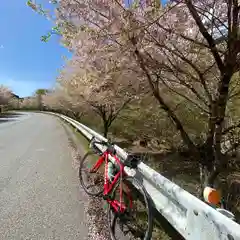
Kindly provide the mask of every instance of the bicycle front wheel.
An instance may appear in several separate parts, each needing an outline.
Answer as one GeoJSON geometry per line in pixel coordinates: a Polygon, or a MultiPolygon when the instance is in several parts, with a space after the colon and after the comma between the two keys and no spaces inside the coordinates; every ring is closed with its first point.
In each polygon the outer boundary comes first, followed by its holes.
{"type": "Polygon", "coordinates": [[[104,169],[104,163],[97,171],[91,172],[93,171],[90,171],[98,159],[99,157],[95,152],[91,151],[90,151],[85,154],[80,163],[79,172],[79,177],[80,183],[85,192],[89,195],[94,196],[98,196],[102,194],[103,193],[104,181],[104,169]]]}
{"type": "Polygon", "coordinates": [[[109,203],[108,210],[108,224],[111,237],[112,240],[128,239],[149,240],[151,239],[153,226],[153,221],[151,205],[149,197],[143,185],[135,178],[128,176],[118,181],[113,189],[112,194],[112,199],[116,200],[120,202],[120,193],[122,190],[122,200],[127,210],[123,213],[116,213],[109,203]]]}

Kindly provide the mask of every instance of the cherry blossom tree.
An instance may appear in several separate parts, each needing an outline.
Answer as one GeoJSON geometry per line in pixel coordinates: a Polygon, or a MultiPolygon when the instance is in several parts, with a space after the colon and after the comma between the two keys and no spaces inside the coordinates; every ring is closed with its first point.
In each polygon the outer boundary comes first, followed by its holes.
{"type": "MultiPolygon", "coordinates": [[[[79,88],[81,93],[86,95],[82,97],[91,103],[92,99],[98,99],[98,94],[104,100],[104,89],[114,89],[118,92],[122,86],[137,86],[139,95],[150,91],[158,102],[160,108],[165,111],[169,119],[178,131],[183,143],[200,166],[200,178],[202,186],[213,185],[219,173],[227,169],[229,165],[226,154],[232,149],[231,145],[225,152],[222,147],[227,135],[234,130],[240,127],[239,123],[231,117],[228,101],[234,97],[234,90],[236,83],[232,84],[233,77],[239,70],[240,57],[239,26],[239,12],[240,8],[237,0],[208,0],[200,1],[194,0],[170,1],[164,8],[158,5],[147,6],[138,2],[125,6],[123,1],[117,0],[98,1],[94,0],[61,0],[57,7],[58,24],[63,27],[62,36],[68,42],[68,46],[80,62],[79,69],[87,71],[80,78],[70,81],[75,88],[79,88]],[[197,137],[190,133],[184,119],[184,114],[192,114],[195,119],[201,119],[204,123],[204,129],[197,137]],[[116,67],[117,64],[117,69],[123,69],[132,77],[111,77],[116,71],[107,71],[116,67]],[[64,22],[73,27],[64,32],[64,22]],[[179,111],[178,106],[183,104],[187,106],[179,111]],[[83,84],[89,84],[82,90],[83,84]],[[106,55],[111,61],[105,60],[106,55]],[[87,62],[87,67],[82,64],[87,62]]],[[[234,147],[239,144],[233,143],[234,147]]]]}
{"type": "Polygon", "coordinates": [[[238,57],[240,49],[237,47],[239,44],[239,7],[237,1],[175,1],[168,7],[168,13],[153,25],[146,29],[144,40],[151,44],[146,51],[146,44],[140,43],[136,35],[129,38],[135,48],[135,56],[149,83],[154,95],[163,109],[167,112],[170,118],[174,123],[179,131],[183,140],[188,147],[199,162],[201,167],[201,178],[204,185],[212,185],[218,174],[226,168],[227,164],[227,160],[222,151],[222,142],[224,135],[228,132],[229,126],[227,126],[226,111],[229,94],[231,80],[235,72],[239,71],[239,61],[238,57]],[[172,109],[166,101],[160,90],[159,83],[171,91],[170,92],[175,93],[185,99],[195,107],[199,109],[202,114],[206,115],[207,126],[201,143],[197,144],[186,131],[184,124],[179,116],[172,109]],[[161,52],[155,58],[153,52],[161,52]],[[219,38],[225,39],[219,43],[219,38]],[[156,85],[156,78],[159,78],[156,85]],[[141,49],[145,47],[145,51],[141,49]]]}
{"type": "Polygon", "coordinates": [[[46,89],[37,89],[35,92],[35,97],[37,98],[38,104],[38,108],[39,110],[43,110],[43,99],[42,101],[43,96],[49,91],[46,89]]]}
{"type": "MultiPolygon", "coordinates": [[[[142,72],[143,76],[140,80],[145,80],[158,102],[160,107],[166,111],[169,117],[181,135],[183,141],[200,164],[202,185],[213,184],[217,176],[226,166],[226,158],[223,153],[221,145],[225,134],[236,125],[227,126],[226,111],[229,94],[230,85],[233,74],[239,70],[239,10],[238,1],[231,0],[227,1],[189,1],[172,1],[165,7],[157,10],[153,7],[144,8],[141,4],[131,8],[127,8],[119,1],[107,1],[103,3],[98,1],[71,1],[65,0],[60,3],[61,14],[68,16],[68,20],[85,31],[90,32],[95,43],[103,41],[114,43],[117,48],[128,49],[130,62],[135,60],[142,72]],[[206,129],[202,134],[200,142],[196,142],[193,137],[188,134],[179,114],[167,100],[169,94],[179,96],[180,101],[187,100],[192,110],[197,109],[200,115],[206,121],[206,129]]],[[[77,46],[77,35],[72,40],[73,45],[77,46]]]]}
{"type": "Polygon", "coordinates": [[[85,112],[85,110],[83,104],[77,101],[70,96],[65,89],[58,86],[53,90],[44,95],[42,99],[43,100],[43,104],[46,110],[59,112],[60,113],[65,114],[79,121],[85,112]]]}
{"type": "Polygon", "coordinates": [[[38,99],[34,96],[30,96],[32,97],[25,97],[20,103],[20,109],[25,110],[37,110],[38,108],[38,99]]]}
{"type": "Polygon", "coordinates": [[[11,93],[12,93],[10,89],[5,86],[1,85],[0,88],[0,101],[1,109],[0,113],[2,110],[3,106],[9,105],[8,104],[12,96],[11,93]]]}
{"type": "Polygon", "coordinates": [[[90,108],[101,117],[103,125],[104,136],[107,136],[109,128],[114,120],[116,119],[120,112],[135,96],[133,85],[124,85],[122,79],[127,77],[123,67],[118,64],[118,62],[113,63],[115,58],[110,56],[107,51],[103,49],[99,49],[96,53],[92,54],[93,58],[88,54],[86,59],[83,60],[83,56],[79,57],[76,56],[68,65],[66,70],[59,80],[61,86],[66,90],[66,94],[72,98],[71,102],[79,103],[86,108],[90,108]]]}

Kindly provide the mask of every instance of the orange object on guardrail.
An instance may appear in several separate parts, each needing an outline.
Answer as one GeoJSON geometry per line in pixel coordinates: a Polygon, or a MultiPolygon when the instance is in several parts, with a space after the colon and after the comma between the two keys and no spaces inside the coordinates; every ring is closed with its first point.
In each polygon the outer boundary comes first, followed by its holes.
{"type": "Polygon", "coordinates": [[[219,204],[221,199],[220,194],[216,189],[209,187],[205,187],[203,194],[204,198],[204,200],[208,203],[217,205],[218,204],[219,204]]]}

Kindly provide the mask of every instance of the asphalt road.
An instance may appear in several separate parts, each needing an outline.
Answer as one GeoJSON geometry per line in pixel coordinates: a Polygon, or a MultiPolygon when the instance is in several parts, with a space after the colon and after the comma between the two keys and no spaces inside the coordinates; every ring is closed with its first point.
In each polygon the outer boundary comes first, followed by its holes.
{"type": "Polygon", "coordinates": [[[41,114],[26,113],[22,115],[9,116],[10,118],[0,118],[0,240],[12,239],[30,240],[64,239],[68,240],[85,239],[87,235],[86,217],[84,214],[84,199],[79,192],[79,183],[77,177],[76,170],[73,169],[71,151],[68,146],[68,140],[64,129],[58,119],[52,116],[41,114]]]}

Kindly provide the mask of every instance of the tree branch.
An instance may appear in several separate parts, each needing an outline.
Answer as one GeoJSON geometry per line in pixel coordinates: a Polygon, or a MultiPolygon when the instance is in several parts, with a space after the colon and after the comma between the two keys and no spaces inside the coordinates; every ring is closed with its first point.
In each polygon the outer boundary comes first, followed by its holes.
{"type": "Polygon", "coordinates": [[[207,32],[207,30],[202,22],[198,13],[192,2],[192,0],[185,0],[185,2],[190,12],[196,23],[199,28],[200,31],[208,43],[209,45],[209,47],[213,55],[216,62],[221,73],[223,73],[225,69],[224,66],[223,62],[220,56],[218,51],[214,40],[211,35],[207,32]]]}
{"type": "Polygon", "coordinates": [[[172,29],[167,28],[162,25],[158,22],[156,22],[156,25],[164,30],[168,33],[172,34],[173,33],[177,36],[183,39],[198,45],[202,47],[208,48],[210,47],[206,44],[202,42],[200,42],[196,40],[182,34],[178,33],[177,33],[172,29]]]}
{"type": "Polygon", "coordinates": [[[186,96],[186,94],[183,94],[170,87],[163,79],[163,78],[160,77],[163,83],[169,90],[185,99],[194,105],[198,108],[205,113],[209,115],[211,113],[202,107],[197,103],[193,101],[193,100],[186,96]]]}
{"type": "Polygon", "coordinates": [[[171,109],[161,96],[160,97],[159,90],[154,88],[153,82],[149,72],[148,71],[144,63],[140,53],[137,48],[136,43],[136,42],[132,40],[132,44],[136,47],[135,52],[134,52],[138,62],[141,68],[145,74],[147,78],[149,84],[155,97],[158,101],[162,109],[167,113],[170,118],[174,123],[177,129],[178,130],[179,130],[183,140],[188,146],[193,152],[196,148],[194,144],[188,135],[183,126],[181,122],[176,115],[171,109]]]}
{"type": "MultiPolygon", "coordinates": [[[[175,76],[180,82],[180,84],[188,88],[192,93],[196,95],[197,98],[201,101],[207,106],[209,107],[209,105],[207,101],[205,100],[204,96],[201,96],[195,88],[185,81],[184,80],[180,80],[179,76],[172,70],[172,72],[175,76]]],[[[181,73],[193,79],[198,82],[199,82],[199,79],[198,79],[190,73],[185,71],[184,71],[170,60],[170,58],[163,50],[163,52],[167,58],[167,59],[172,67],[176,69],[178,73],[181,73]]],[[[190,65],[198,74],[201,79],[200,82],[203,86],[206,93],[209,98],[210,104],[212,101],[212,99],[210,93],[209,93],[204,80],[203,75],[193,63],[192,65],[190,65]]],[[[171,52],[177,56],[177,57],[181,56],[180,54],[168,48],[167,51],[171,50],[171,52]]],[[[189,60],[182,56],[182,60],[184,61],[184,59],[189,60]]]]}
{"type": "Polygon", "coordinates": [[[119,114],[122,109],[126,107],[126,105],[132,100],[130,99],[129,99],[125,101],[118,109],[112,116],[111,119],[111,123],[114,121],[119,114]]]}

